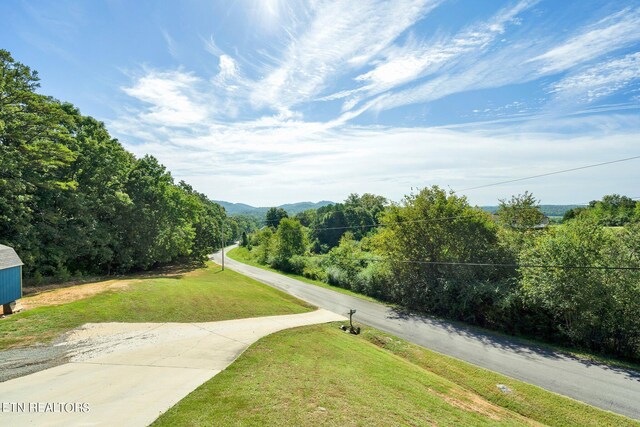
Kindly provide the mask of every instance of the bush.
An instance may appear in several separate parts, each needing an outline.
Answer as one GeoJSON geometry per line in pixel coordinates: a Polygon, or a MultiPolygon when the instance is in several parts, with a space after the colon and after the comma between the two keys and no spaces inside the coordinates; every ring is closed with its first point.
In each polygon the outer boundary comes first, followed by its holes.
{"type": "Polygon", "coordinates": [[[301,255],[294,255],[289,259],[288,264],[288,271],[292,273],[298,274],[302,274],[307,265],[307,258],[301,255]]]}
{"type": "Polygon", "coordinates": [[[388,267],[381,263],[374,262],[369,265],[363,270],[358,273],[353,286],[353,290],[376,298],[383,299],[387,299],[389,285],[392,279],[392,275],[388,267]]]}
{"type": "Polygon", "coordinates": [[[327,278],[327,282],[331,285],[341,287],[347,289],[351,288],[348,275],[344,270],[336,266],[329,266],[326,270],[327,278]]]}
{"type": "Polygon", "coordinates": [[[304,269],[302,275],[310,279],[316,280],[327,281],[327,274],[322,264],[323,264],[322,259],[315,257],[307,257],[306,260],[306,265],[304,269]]]}

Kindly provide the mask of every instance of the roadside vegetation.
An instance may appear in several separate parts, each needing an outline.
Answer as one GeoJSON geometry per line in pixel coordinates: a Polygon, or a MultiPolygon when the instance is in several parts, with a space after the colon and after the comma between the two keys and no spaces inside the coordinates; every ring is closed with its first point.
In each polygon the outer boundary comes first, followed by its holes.
{"type": "Polygon", "coordinates": [[[514,335],[524,336],[598,354],[613,356],[637,363],[640,359],[640,318],[636,315],[640,310],[640,205],[628,197],[613,195],[566,216],[563,224],[550,226],[535,197],[527,192],[502,201],[494,215],[468,204],[466,198],[432,186],[408,195],[400,204],[389,204],[382,196],[352,194],[345,202],[299,213],[293,218],[275,208],[267,213],[266,226],[254,233],[241,235],[242,249],[233,255],[264,266],[415,310],[514,335]]]}
{"type": "MultiPolygon", "coordinates": [[[[123,287],[106,291],[90,297],[59,305],[44,306],[25,311],[0,320],[0,350],[49,342],[67,331],[89,322],[204,322],[273,315],[294,314],[311,311],[313,307],[289,295],[229,270],[222,272],[218,266],[211,264],[206,268],[201,268],[182,275],[131,280],[123,287]]],[[[65,288],[64,293],[73,292],[73,288],[65,288]]],[[[23,302],[29,304],[29,296],[23,302]]]]}
{"type": "Polygon", "coordinates": [[[554,426],[630,426],[639,424],[631,420],[431,351],[378,331],[369,328],[360,336],[349,335],[339,330],[336,324],[310,326],[282,331],[264,338],[253,345],[233,364],[197,389],[156,420],[154,426],[249,425],[438,425],[443,426],[478,425],[535,425],[539,423],[554,426]],[[498,385],[507,386],[508,392],[501,391],[498,385]]]}

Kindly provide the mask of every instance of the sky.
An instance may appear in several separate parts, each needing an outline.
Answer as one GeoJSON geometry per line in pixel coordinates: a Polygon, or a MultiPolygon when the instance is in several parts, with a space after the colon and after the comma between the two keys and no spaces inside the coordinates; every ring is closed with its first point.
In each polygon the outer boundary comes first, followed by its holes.
{"type": "Polygon", "coordinates": [[[176,180],[184,180],[213,199],[267,206],[299,201],[342,200],[351,193],[375,193],[396,201],[419,188],[435,185],[466,195],[472,204],[495,205],[500,200],[529,190],[544,204],[580,204],[614,193],[640,197],[640,159],[573,172],[472,190],[467,188],[640,155],[640,1],[536,0],[508,1],[488,0],[300,1],[266,0],[228,1],[108,0],[0,1],[0,48],[9,50],[15,59],[40,72],[40,92],[71,103],[107,125],[108,131],[136,156],[153,155],[166,165],[176,180]]]}

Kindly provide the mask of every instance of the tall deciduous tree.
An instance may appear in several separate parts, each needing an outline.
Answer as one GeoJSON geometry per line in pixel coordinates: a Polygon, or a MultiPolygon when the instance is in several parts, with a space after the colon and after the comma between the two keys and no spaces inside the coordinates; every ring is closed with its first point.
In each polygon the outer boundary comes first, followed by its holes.
{"type": "Polygon", "coordinates": [[[379,255],[386,259],[394,278],[394,287],[389,291],[392,298],[403,304],[436,313],[481,323],[490,321],[492,314],[491,306],[506,290],[501,288],[503,279],[511,273],[506,268],[478,265],[461,265],[457,263],[492,263],[505,262],[498,244],[497,227],[488,213],[469,206],[467,200],[434,186],[405,197],[402,206],[390,206],[381,219],[386,225],[373,240],[379,255]]]}

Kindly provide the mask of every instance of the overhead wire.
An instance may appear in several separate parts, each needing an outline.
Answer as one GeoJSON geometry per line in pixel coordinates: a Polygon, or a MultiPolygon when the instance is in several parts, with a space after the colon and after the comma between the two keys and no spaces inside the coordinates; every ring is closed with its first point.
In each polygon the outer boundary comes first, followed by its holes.
{"type": "Polygon", "coordinates": [[[640,155],[616,160],[595,164],[589,165],[573,168],[557,171],[525,177],[509,180],[498,182],[457,190],[459,192],[468,191],[511,183],[516,182],[559,174],[580,170],[602,166],[617,163],[638,159],[640,159],[640,155]]]}
{"type": "MultiPolygon", "coordinates": [[[[611,270],[620,270],[639,271],[640,267],[626,266],[591,266],[569,265],[537,264],[482,263],[478,262],[429,261],[417,260],[397,260],[386,258],[381,258],[369,257],[361,260],[372,261],[385,261],[431,265],[481,266],[503,267],[516,268],[545,268],[568,269],[611,270]]],[[[494,214],[485,210],[480,211],[469,214],[436,218],[431,218],[419,220],[406,220],[383,223],[332,227],[315,227],[309,229],[315,231],[371,228],[406,223],[424,223],[458,219],[471,217],[482,211],[494,214]]],[[[457,191],[467,191],[521,181],[591,168],[633,160],[640,159],[640,155],[626,158],[568,169],[504,181],[463,189],[457,191]]],[[[534,206],[526,206],[524,207],[512,207],[516,209],[529,209],[534,206]]],[[[588,205],[590,203],[576,203],[575,205],[580,207],[588,205]]],[[[261,222],[267,224],[274,221],[265,220],[261,222]]],[[[640,197],[631,197],[632,200],[640,199],[640,197]]],[[[317,256],[328,256],[326,254],[317,256]]]]}

